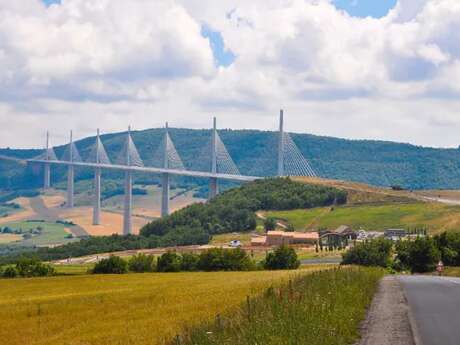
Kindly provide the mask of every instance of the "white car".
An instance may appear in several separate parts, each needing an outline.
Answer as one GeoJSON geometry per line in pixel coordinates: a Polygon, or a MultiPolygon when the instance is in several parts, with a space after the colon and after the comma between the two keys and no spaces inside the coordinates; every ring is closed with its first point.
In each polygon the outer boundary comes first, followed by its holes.
{"type": "Polygon", "coordinates": [[[229,245],[232,247],[238,248],[236,247],[241,247],[241,242],[238,240],[233,240],[231,241],[230,241],[229,245]]]}

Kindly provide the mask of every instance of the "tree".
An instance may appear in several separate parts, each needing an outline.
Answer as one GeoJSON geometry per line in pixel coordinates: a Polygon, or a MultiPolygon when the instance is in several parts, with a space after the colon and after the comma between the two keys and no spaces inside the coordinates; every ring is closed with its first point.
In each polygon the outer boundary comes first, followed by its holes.
{"type": "Polygon", "coordinates": [[[46,276],[50,276],[55,274],[55,270],[51,265],[42,263],[41,261],[35,258],[29,258],[23,257],[18,260],[15,267],[17,272],[19,276],[24,277],[33,277],[46,276]]]}
{"type": "Polygon", "coordinates": [[[122,274],[128,272],[128,263],[123,259],[117,256],[111,255],[109,258],[103,259],[98,262],[93,269],[92,273],[97,274],[122,274]]]}
{"type": "Polygon", "coordinates": [[[441,257],[440,253],[433,239],[429,237],[422,238],[417,238],[416,240],[405,245],[397,246],[397,259],[399,260],[405,265],[414,273],[421,273],[434,271],[437,263],[441,257]]]}
{"type": "Polygon", "coordinates": [[[198,267],[200,270],[207,271],[242,271],[249,270],[253,269],[255,265],[252,262],[250,258],[245,251],[240,248],[230,249],[212,248],[202,252],[200,255],[198,267]]]}
{"type": "Polygon", "coordinates": [[[264,227],[265,231],[270,231],[275,229],[277,225],[277,222],[275,218],[271,217],[267,217],[264,221],[264,227]]]}
{"type": "Polygon", "coordinates": [[[199,262],[200,258],[199,255],[198,255],[191,253],[184,253],[183,255],[182,253],[181,270],[184,271],[197,271],[198,269],[199,262]]]}
{"type": "Polygon", "coordinates": [[[300,266],[300,262],[294,249],[284,245],[278,247],[274,252],[270,252],[266,257],[264,265],[265,269],[273,270],[288,269],[295,269],[300,266]]]}
{"type": "Polygon", "coordinates": [[[392,247],[392,241],[381,238],[380,238],[360,243],[350,249],[342,255],[342,264],[346,265],[353,264],[367,266],[375,266],[386,267],[390,264],[390,260],[392,247]]]}
{"type": "Polygon", "coordinates": [[[155,261],[155,257],[152,255],[146,255],[142,253],[135,255],[129,259],[128,263],[128,267],[130,271],[139,273],[146,272],[154,272],[156,269],[155,261]]]}
{"type": "Polygon", "coordinates": [[[2,276],[5,278],[14,278],[18,276],[18,272],[16,268],[12,266],[9,266],[3,271],[2,276]]]}
{"type": "Polygon", "coordinates": [[[180,255],[174,252],[170,251],[168,251],[160,256],[157,261],[157,271],[160,272],[179,272],[181,269],[182,259],[180,255]]]}

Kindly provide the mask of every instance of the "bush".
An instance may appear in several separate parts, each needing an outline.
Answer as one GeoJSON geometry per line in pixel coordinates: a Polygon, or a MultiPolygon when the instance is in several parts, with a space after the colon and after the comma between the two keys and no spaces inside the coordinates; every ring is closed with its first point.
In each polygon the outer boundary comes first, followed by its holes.
{"type": "Polygon", "coordinates": [[[128,267],[130,271],[139,273],[146,272],[154,272],[156,269],[155,261],[155,257],[152,255],[148,255],[148,256],[142,253],[135,255],[128,261],[128,267]]]}
{"type": "Polygon", "coordinates": [[[391,253],[392,247],[392,242],[389,240],[379,238],[377,239],[357,244],[356,246],[348,250],[346,253],[342,254],[342,264],[346,265],[351,264],[361,265],[366,266],[379,266],[385,268],[389,266],[390,262],[391,253]]]}
{"type": "Polygon", "coordinates": [[[110,258],[100,260],[95,266],[92,273],[97,274],[120,274],[127,273],[128,269],[128,263],[123,259],[117,256],[112,256],[108,257],[110,258]]]}
{"type": "Polygon", "coordinates": [[[233,249],[212,248],[205,251],[200,254],[198,268],[204,271],[245,271],[250,270],[255,268],[255,266],[245,251],[239,248],[233,249]]]}
{"type": "Polygon", "coordinates": [[[277,224],[277,223],[276,219],[272,217],[269,217],[264,220],[264,228],[266,231],[270,231],[275,229],[277,224]]]}
{"type": "Polygon", "coordinates": [[[40,260],[33,258],[22,258],[17,261],[15,268],[19,276],[24,277],[31,277],[50,276],[55,274],[55,270],[51,265],[42,263],[40,260]]]}
{"type": "Polygon", "coordinates": [[[16,268],[12,266],[9,266],[3,271],[2,276],[2,277],[7,278],[14,278],[18,276],[18,272],[16,268]]]}
{"type": "Polygon", "coordinates": [[[197,271],[198,269],[199,262],[200,258],[199,255],[198,255],[191,253],[184,253],[182,255],[181,270],[184,271],[197,271]]]}
{"type": "Polygon", "coordinates": [[[410,269],[414,273],[421,273],[434,271],[441,256],[439,251],[435,244],[435,241],[431,238],[425,237],[423,238],[418,238],[412,242],[405,241],[397,244],[396,249],[397,255],[395,259],[401,263],[401,267],[410,269]]]}
{"type": "Polygon", "coordinates": [[[300,262],[297,257],[297,255],[294,249],[284,245],[277,248],[274,252],[268,253],[265,260],[264,267],[266,269],[272,270],[289,269],[295,269],[300,266],[300,262]]]}
{"type": "Polygon", "coordinates": [[[182,261],[182,257],[178,254],[174,252],[170,251],[168,251],[160,256],[158,259],[157,264],[157,271],[160,272],[179,272],[181,269],[182,261]]]}

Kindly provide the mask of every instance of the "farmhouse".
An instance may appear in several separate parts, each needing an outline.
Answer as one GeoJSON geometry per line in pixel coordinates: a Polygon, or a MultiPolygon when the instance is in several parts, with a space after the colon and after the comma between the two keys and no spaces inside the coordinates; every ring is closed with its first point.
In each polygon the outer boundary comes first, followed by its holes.
{"type": "Polygon", "coordinates": [[[318,242],[319,236],[317,232],[305,232],[307,233],[298,232],[272,231],[268,231],[266,236],[260,236],[251,238],[251,245],[256,246],[278,246],[282,245],[303,244],[314,244],[318,242]]]}

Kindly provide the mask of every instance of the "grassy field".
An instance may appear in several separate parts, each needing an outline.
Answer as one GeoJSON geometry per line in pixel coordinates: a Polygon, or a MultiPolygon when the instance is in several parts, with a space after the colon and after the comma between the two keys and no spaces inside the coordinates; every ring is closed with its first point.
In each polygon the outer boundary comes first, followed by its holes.
{"type": "Polygon", "coordinates": [[[42,233],[38,235],[26,240],[22,240],[20,244],[25,246],[44,245],[50,245],[63,244],[68,243],[76,240],[67,238],[68,233],[65,229],[65,226],[62,224],[43,222],[24,221],[22,222],[16,222],[3,225],[8,227],[14,230],[21,229],[23,233],[38,227],[42,227],[42,233]]]}
{"type": "Polygon", "coordinates": [[[384,275],[383,270],[377,269],[351,268],[343,268],[319,273],[308,276],[298,278],[279,289],[269,289],[262,295],[256,298],[247,300],[236,312],[216,319],[189,330],[179,338],[179,343],[186,345],[254,345],[261,344],[268,345],[291,344],[326,345],[341,345],[354,344],[359,336],[359,324],[364,318],[368,307],[376,290],[378,281],[384,275]]]}
{"type": "Polygon", "coordinates": [[[446,267],[443,273],[444,276],[460,277],[460,267],[446,267]]]}
{"type": "Polygon", "coordinates": [[[298,230],[308,230],[322,228],[336,228],[341,225],[348,225],[356,229],[363,228],[367,230],[383,230],[389,228],[427,227],[431,233],[437,233],[447,230],[460,230],[460,206],[452,206],[435,203],[428,203],[417,202],[406,204],[370,205],[336,207],[333,211],[329,208],[320,208],[308,210],[298,210],[274,212],[268,212],[267,215],[288,221],[298,230]]]}
{"type": "Polygon", "coordinates": [[[103,275],[81,275],[26,279],[0,280],[0,339],[8,339],[8,345],[55,345],[92,345],[161,344],[182,331],[184,325],[195,325],[200,322],[213,319],[218,313],[229,312],[237,308],[247,295],[257,294],[272,284],[278,284],[289,277],[309,272],[318,268],[311,267],[298,271],[279,271],[194,273],[103,275]]]}

